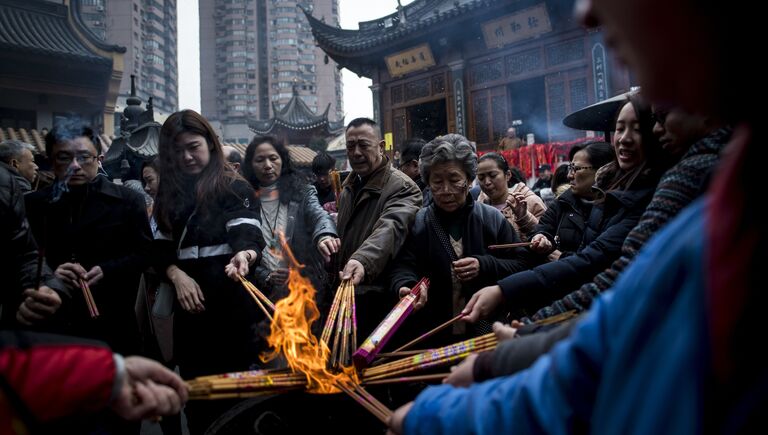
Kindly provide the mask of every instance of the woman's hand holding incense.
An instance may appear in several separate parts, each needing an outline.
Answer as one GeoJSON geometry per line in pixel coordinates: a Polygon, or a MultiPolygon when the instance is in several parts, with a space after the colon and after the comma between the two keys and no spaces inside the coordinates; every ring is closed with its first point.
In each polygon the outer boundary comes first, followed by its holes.
{"type": "Polygon", "coordinates": [[[190,277],[183,271],[174,265],[173,265],[168,268],[166,274],[173,284],[176,290],[178,300],[184,310],[193,313],[203,312],[205,309],[203,304],[204,298],[202,291],[196,281],[190,277]]]}
{"type": "Polygon", "coordinates": [[[471,323],[486,317],[492,313],[503,302],[503,295],[500,287],[497,285],[483,288],[474,294],[461,313],[466,315],[465,320],[471,323]]]}
{"type": "Polygon", "coordinates": [[[27,289],[22,293],[23,301],[19,307],[16,314],[16,318],[21,324],[28,325],[32,325],[43,320],[52,315],[58,310],[62,303],[60,296],[52,289],[46,286],[42,286],[38,289],[27,289]]]}
{"type": "Polygon", "coordinates": [[[507,206],[511,209],[517,220],[525,217],[527,213],[527,205],[524,194],[516,193],[507,198],[506,202],[507,206]]]}
{"type": "Polygon", "coordinates": [[[539,254],[547,254],[552,252],[553,248],[552,244],[547,237],[542,234],[535,234],[531,240],[530,250],[539,254]]]}
{"type": "Polygon", "coordinates": [[[332,254],[337,253],[340,247],[340,240],[341,239],[329,236],[325,236],[318,243],[317,248],[326,263],[330,262],[331,256],[332,254]]]}
{"type": "Polygon", "coordinates": [[[451,367],[451,372],[442,382],[445,384],[449,384],[455,387],[467,387],[474,383],[473,371],[474,369],[474,364],[478,354],[474,353],[468,356],[458,365],[451,367]]]}
{"type": "MultiPolygon", "coordinates": [[[[414,304],[414,310],[418,310],[424,307],[428,300],[428,287],[422,283],[420,292],[414,304]]],[[[399,297],[402,298],[406,296],[411,293],[411,288],[407,287],[401,287],[399,290],[399,297]]]]}
{"type": "Polygon", "coordinates": [[[236,281],[239,280],[238,276],[245,276],[248,274],[251,261],[255,259],[257,256],[253,250],[244,250],[236,253],[225,267],[225,272],[227,276],[236,281]]]}
{"type": "Polygon", "coordinates": [[[409,402],[396,410],[390,418],[388,423],[389,429],[387,432],[388,435],[398,435],[403,433],[403,429],[404,421],[408,413],[413,405],[413,402],[409,402]]]}
{"type": "Polygon", "coordinates": [[[84,278],[87,272],[79,263],[63,263],[59,265],[54,273],[56,277],[66,284],[69,288],[79,288],[80,284],[79,280],[84,278]]]}

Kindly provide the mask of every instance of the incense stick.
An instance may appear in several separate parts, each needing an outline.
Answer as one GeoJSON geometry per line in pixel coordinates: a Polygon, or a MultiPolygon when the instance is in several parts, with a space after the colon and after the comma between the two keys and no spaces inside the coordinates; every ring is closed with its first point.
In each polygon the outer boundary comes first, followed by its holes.
{"type": "Polygon", "coordinates": [[[352,384],[351,389],[349,385],[345,385],[343,381],[339,381],[335,385],[354,400],[363,406],[383,423],[387,424],[393,412],[387,408],[363,389],[356,384],[352,384]]]}
{"type": "Polygon", "coordinates": [[[502,244],[493,245],[489,245],[487,248],[491,250],[498,249],[514,248],[519,247],[527,247],[531,246],[532,242],[522,242],[518,243],[502,244]]]}
{"type": "Polygon", "coordinates": [[[254,296],[258,298],[267,306],[274,312],[275,310],[275,306],[270,299],[253,284],[249,280],[245,279],[242,275],[238,275],[238,278],[243,286],[254,296]]]}
{"type": "Polygon", "coordinates": [[[99,317],[99,312],[94,300],[90,289],[86,281],[82,279],[79,279],[79,283],[87,306],[90,314],[91,318],[95,318],[99,317]]]}
{"type": "Polygon", "coordinates": [[[379,385],[395,383],[415,382],[422,381],[444,380],[451,373],[440,373],[438,374],[424,375],[405,377],[382,379],[377,380],[363,381],[363,385],[379,385]]]}
{"type": "Polygon", "coordinates": [[[410,356],[419,354],[430,351],[432,349],[422,349],[418,350],[409,350],[394,352],[389,352],[379,353],[378,356],[380,358],[392,358],[410,356]]]}
{"type": "Polygon", "coordinates": [[[394,353],[399,352],[405,350],[413,345],[426,339],[456,322],[456,321],[460,320],[467,315],[463,313],[461,313],[455,317],[424,334],[411,341],[392,352],[394,353]]]}

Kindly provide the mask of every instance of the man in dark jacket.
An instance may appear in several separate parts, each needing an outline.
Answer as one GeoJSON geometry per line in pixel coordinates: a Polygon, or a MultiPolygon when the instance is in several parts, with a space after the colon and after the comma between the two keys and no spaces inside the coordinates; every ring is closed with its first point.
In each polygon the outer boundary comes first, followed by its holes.
{"type": "Polygon", "coordinates": [[[380,322],[396,301],[394,294],[387,297],[386,269],[403,244],[422,202],[421,192],[416,184],[407,176],[393,167],[384,155],[384,141],[375,122],[366,118],[358,118],[349,123],[346,132],[347,155],[353,170],[344,182],[340,199],[337,229],[342,242],[339,256],[343,268],[342,279],[351,279],[355,286],[358,297],[357,314],[359,337],[364,337],[380,322]]]}
{"type": "Polygon", "coordinates": [[[119,353],[131,354],[139,351],[139,333],[133,308],[135,303],[140,275],[146,267],[146,261],[151,235],[143,200],[139,194],[127,188],[112,183],[98,173],[102,156],[100,143],[91,128],[74,123],[54,128],[46,136],[46,150],[53,163],[53,171],[57,179],[53,186],[26,196],[28,216],[37,241],[45,251],[46,257],[57,275],[71,290],[74,302],[62,314],[62,324],[55,330],[73,335],[104,340],[119,353]],[[89,286],[99,315],[96,319],[90,315],[80,287],[83,282],[89,286]]]}
{"type": "Polygon", "coordinates": [[[3,247],[0,251],[0,275],[7,280],[0,295],[0,306],[2,310],[0,317],[0,325],[5,328],[12,327],[16,321],[26,325],[37,323],[52,315],[68,297],[68,293],[64,285],[56,279],[44,261],[38,265],[39,261],[37,247],[30,231],[25,212],[22,192],[17,182],[17,177],[5,163],[0,162],[0,230],[2,234],[0,238],[3,247]]]}

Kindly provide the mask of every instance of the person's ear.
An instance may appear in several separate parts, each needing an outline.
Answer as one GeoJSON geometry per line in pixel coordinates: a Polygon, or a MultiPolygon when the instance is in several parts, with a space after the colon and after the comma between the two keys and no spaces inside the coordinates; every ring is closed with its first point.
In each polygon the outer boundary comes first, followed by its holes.
{"type": "Polygon", "coordinates": [[[11,159],[9,163],[10,166],[16,169],[18,169],[20,164],[18,160],[16,159],[11,159]]]}

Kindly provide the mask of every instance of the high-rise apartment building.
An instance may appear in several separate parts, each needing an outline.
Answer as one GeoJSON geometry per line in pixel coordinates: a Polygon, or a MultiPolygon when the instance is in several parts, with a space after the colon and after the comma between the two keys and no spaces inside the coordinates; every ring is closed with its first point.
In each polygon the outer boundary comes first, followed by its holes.
{"type": "Polygon", "coordinates": [[[137,75],[137,95],[146,102],[152,96],[155,111],[164,114],[172,113],[178,109],[177,27],[177,0],[74,0],[72,5],[79,4],[80,15],[86,26],[99,38],[109,43],[126,47],[124,74],[121,82],[118,103],[118,107],[125,107],[125,100],[130,95],[131,75],[137,75]]]}
{"type": "Polygon", "coordinates": [[[202,112],[220,131],[222,138],[228,142],[247,142],[252,135],[248,127],[248,121],[272,117],[272,102],[281,107],[289,101],[295,89],[306,104],[314,111],[322,113],[330,102],[329,118],[343,119],[341,75],[333,61],[317,48],[308,23],[300,7],[312,10],[315,17],[324,17],[326,22],[336,24],[339,19],[338,0],[199,0],[200,32],[201,94],[202,112]]]}

